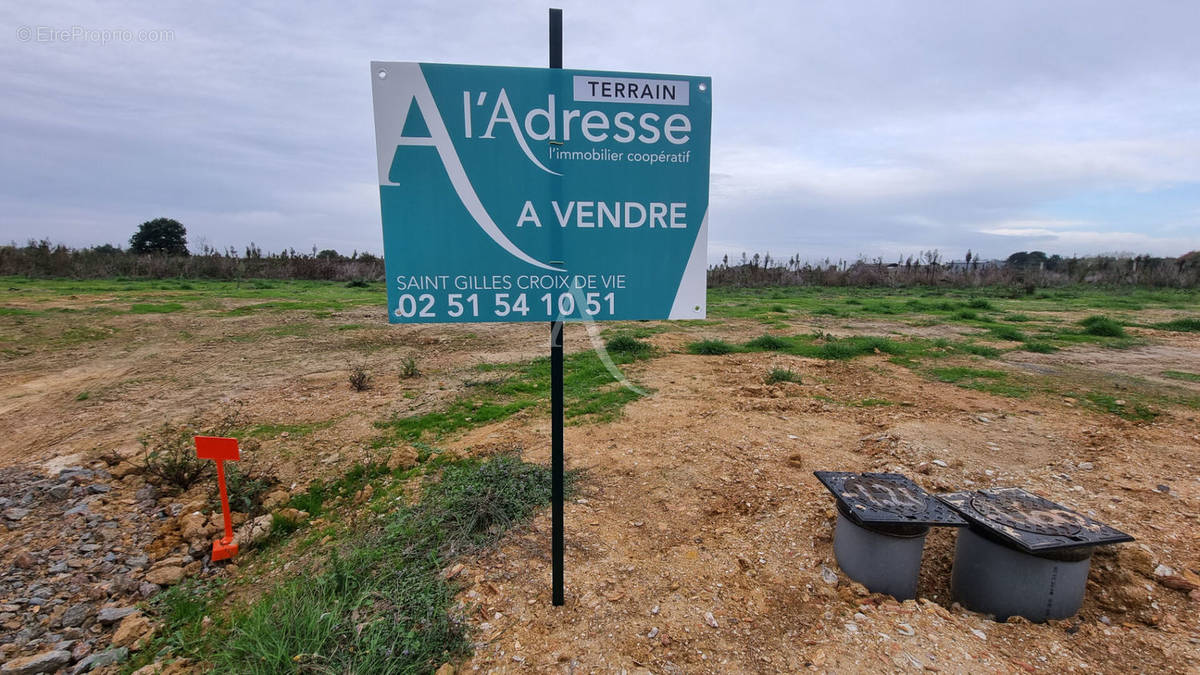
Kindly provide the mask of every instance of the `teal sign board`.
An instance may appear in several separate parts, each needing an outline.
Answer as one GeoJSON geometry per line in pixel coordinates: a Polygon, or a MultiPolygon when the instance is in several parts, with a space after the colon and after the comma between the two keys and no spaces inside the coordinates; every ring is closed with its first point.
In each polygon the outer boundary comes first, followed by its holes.
{"type": "Polygon", "coordinates": [[[390,322],[401,323],[703,318],[705,314],[706,256],[709,197],[711,79],[702,77],[571,70],[373,62],[372,73],[379,176],[390,322]]]}

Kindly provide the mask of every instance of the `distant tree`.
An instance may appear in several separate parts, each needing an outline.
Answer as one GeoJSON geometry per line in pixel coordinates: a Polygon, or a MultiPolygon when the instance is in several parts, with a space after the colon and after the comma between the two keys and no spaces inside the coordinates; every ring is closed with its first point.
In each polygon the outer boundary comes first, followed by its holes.
{"type": "Polygon", "coordinates": [[[130,251],[136,254],[145,254],[160,253],[169,255],[188,256],[186,230],[182,224],[175,220],[166,218],[159,218],[142,223],[137,232],[130,238],[130,251]]]}
{"type": "Polygon", "coordinates": [[[331,260],[337,260],[341,259],[341,255],[334,249],[327,249],[319,251],[316,255],[316,259],[331,260]]]}
{"type": "Polygon", "coordinates": [[[119,247],[106,243],[92,248],[92,251],[99,254],[112,255],[121,253],[122,251],[119,247]]]}
{"type": "Polygon", "coordinates": [[[1006,260],[1007,265],[1011,267],[1025,267],[1028,263],[1029,253],[1025,251],[1019,251],[1021,252],[1016,252],[1010,255],[1006,260]]]}

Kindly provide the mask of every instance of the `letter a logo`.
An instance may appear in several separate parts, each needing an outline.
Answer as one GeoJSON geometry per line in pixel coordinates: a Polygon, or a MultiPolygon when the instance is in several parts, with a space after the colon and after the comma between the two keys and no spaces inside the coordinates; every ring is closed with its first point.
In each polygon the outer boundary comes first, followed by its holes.
{"type": "MultiPolygon", "coordinates": [[[[376,106],[376,134],[379,146],[399,148],[403,146],[434,147],[460,200],[480,228],[497,244],[516,258],[539,268],[556,271],[565,271],[534,259],[519,248],[502,232],[487,212],[474,189],[458,156],[434,98],[418,63],[401,63],[387,65],[386,78],[374,79],[376,106]],[[397,119],[381,115],[380,110],[404,110],[405,114],[397,119]]],[[[380,185],[396,185],[389,174],[392,162],[385,160],[381,153],[379,160],[380,185]]]]}

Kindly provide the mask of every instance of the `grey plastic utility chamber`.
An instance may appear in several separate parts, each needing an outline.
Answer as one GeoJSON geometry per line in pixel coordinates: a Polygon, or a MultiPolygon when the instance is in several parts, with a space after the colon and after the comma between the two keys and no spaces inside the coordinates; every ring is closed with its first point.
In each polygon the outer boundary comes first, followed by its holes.
{"type": "Polygon", "coordinates": [[[961,492],[938,496],[970,523],[958,533],[951,585],[954,596],[968,609],[991,615],[1001,621],[1015,615],[1034,621],[1067,618],[1079,611],[1084,598],[1092,553],[1097,546],[1133,540],[1131,536],[1090,519],[1060,505],[1017,488],[1006,488],[987,491],[961,492]]]}
{"type": "Polygon", "coordinates": [[[1083,604],[1092,553],[1097,546],[1133,540],[1130,536],[1041,497],[1016,488],[951,493],[934,498],[902,474],[817,471],[813,473],[835,496],[838,512],[834,535],[834,555],[842,572],[871,591],[888,594],[902,600],[916,597],[925,538],[931,526],[959,526],[951,583],[953,596],[967,608],[1003,620],[1016,615],[1036,622],[1073,616],[1083,604]]]}
{"type": "Polygon", "coordinates": [[[845,574],[871,591],[888,594],[901,600],[915,598],[926,535],[932,525],[962,526],[966,522],[910,480],[900,474],[832,472],[821,471],[814,474],[833,494],[837,502],[838,513],[834,536],[834,552],[838,564],[845,574]]]}

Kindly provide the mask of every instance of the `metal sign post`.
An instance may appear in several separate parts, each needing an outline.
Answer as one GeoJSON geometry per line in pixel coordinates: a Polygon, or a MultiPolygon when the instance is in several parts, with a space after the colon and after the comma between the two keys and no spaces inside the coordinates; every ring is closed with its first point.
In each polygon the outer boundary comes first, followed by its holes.
{"type": "MultiPolygon", "coordinates": [[[[565,535],[564,512],[564,442],[563,437],[564,415],[563,388],[563,341],[564,321],[557,320],[550,323],[551,394],[552,440],[551,453],[552,485],[552,605],[560,606],[564,605],[564,539],[565,535]]],[[[562,70],[562,9],[550,8],[549,13],[549,68],[562,70]]]]}

